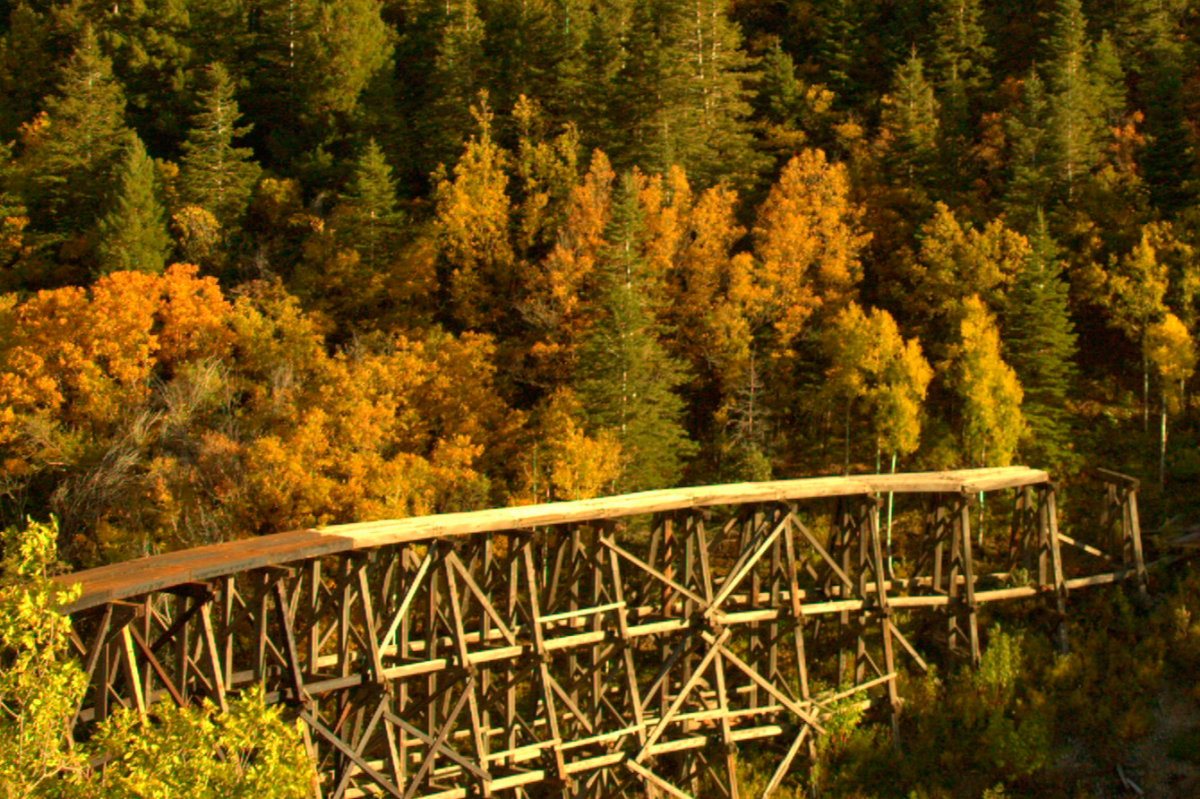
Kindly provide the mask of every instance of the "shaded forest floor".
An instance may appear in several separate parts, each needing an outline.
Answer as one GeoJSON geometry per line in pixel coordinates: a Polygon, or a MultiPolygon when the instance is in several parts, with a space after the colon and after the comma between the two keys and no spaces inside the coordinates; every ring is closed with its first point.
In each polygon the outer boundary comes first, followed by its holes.
{"type": "Polygon", "coordinates": [[[1139,796],[1138,788],[1146,799],[1195,799],[1200,796],[1200,700],[1194,685],[1183,679],[1168,679],[1164,684],[1149,715],[1149,732],[1117,759],[1093,755],[1082,740],[1073,741],[1050,771],[1049,782],[1073,788],[1068,794],[1105,799],[1139,796]]]}

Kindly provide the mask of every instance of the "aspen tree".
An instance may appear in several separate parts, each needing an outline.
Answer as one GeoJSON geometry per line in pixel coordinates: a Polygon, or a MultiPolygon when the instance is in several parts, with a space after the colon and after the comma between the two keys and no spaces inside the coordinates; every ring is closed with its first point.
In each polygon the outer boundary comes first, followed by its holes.
{"type": "Polygon", "coordinates": [[[1162,320],[1152,325],[1147,329],[1143,344],[1147,362],[1152,364],[1159,377],[1161,389],[1159,475],[1160,487],[1165,488],[1165,467],[1168,433],[1168,413],[1178,413],[1183,406],[1186,382],[1194,373],[1197,360],[1197,355],[1193,339],[1186,326],[1173,313],[1167,313],[1162,320]]]}
{"type": "Polygon", "coordinates": [[[962,403],[962,437],[965,459],[972,466],[1005,466],[1011,463],[1025,425],[1021,409],[1023,390],[1013,369],[1001,358],[999,333],[992,317],[981,300],[973,295],[964,302],[964,315],[960,324],[960,337],[955,360],[955,384],[962,403]]]}

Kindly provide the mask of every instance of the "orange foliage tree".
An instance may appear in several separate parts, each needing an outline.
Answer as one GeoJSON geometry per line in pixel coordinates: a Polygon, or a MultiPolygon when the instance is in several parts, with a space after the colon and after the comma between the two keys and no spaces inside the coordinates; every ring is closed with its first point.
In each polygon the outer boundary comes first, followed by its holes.
{"type": "Polygon", "coordinates": [[[379,336],[344,351],[330,352],[322,324],[276,284],[253,284],[231,303],[212,278],[198,277],[195,266],[173,265],[160,276],[118,271],[88,289],[68,288],[43,292],[21,303],[11,295],[0,300],[0,473],[12,511],[45,506],[60,515],[69,556],[84,562],[303,526],[465,508],[487,503],[491,487],[483,474],[508,458],[504,445],[523,419],[506,406],[492,386],[494,346],[488,336],[379,336]]]}

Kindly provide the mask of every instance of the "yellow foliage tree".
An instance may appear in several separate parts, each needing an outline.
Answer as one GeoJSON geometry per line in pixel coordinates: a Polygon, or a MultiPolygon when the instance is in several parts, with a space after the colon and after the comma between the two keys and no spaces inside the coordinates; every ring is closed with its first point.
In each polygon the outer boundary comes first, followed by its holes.
{"type": "Polygon", "coordinates": [[[831,316],[851,301],[862,273],[858,254],[871,236],[859,232],[860,210],[850,199],[848,174],[844,165],[828,163],[822,149],[806,149],[789,161],[760,209],[754,230],[755,252],[761,264],[755,270],[750,304],[756,323],[772,325],[780,351],[787,348],[803,331],[811,316],[821,310],[831,316]]]}
{"type": "Polygon", "coordinates": [[[593,153],[588,171],[570,191],[565,220],[549,253],[540,263],[527,266],[526,274],[526,295],[520,309],[531,330],[529,353],[531,368],[530,381],[553,386],[569,368],[579,339],[586,327],[582,306],[584,288],[595,273],[597,261],[605,245],[604,234],[611,216],[612,188],[615,174],[606,155],[598,150],[593,153]]]}
{"type": "Polygon", "coordinates": [[[1167,313],[1161,321],[1150,325],[1146,332],[1143,348],[1145,358],[1153,367],[1159,377],[1162,391],[1160,435],[1160,451],[1159,468],[1160,486],[1165,486],[1165,462],[1168,433],[1168,412],[1177,413],[1182,405],[1185,384],[1195,371],[1197,356],[1193,339],[1187,328],[1180,319],[1171,313],[1167,313]]]}
{"type": "Polygon", "coordinates": [[[932,376],[932,370],[922,353],[920,345],[915,339],[905,341],[891,315],[883,309],[864,310],[856,303],[851,303],[836,316],[826,335],[826,349],[832,363],[826,375],[826,390],[846,403],[846,462],[849,463],[849,427],[852,405],[856,402],[864,402],[878,452],[894,455],[905,455],[915,451],[919,443],[921,406],[932,376]]]}
{"type": "Polygon", "coordinates": [[[751,356],[751,328],[747,305],[752,294],[753,261],[749,253],[734,254],[733,248],[746,232],[736,221],[737,193],[723,185],[706,190],[696,199],[688,219],[684,245],[674,268],[667,276],[671,307],[669,317],[676,349],[690,364],[694,373],[716,382],[721,393],[727,396],[739,385],[748,369],[751,356]]]}
{"type": "Polygon", "coordinates": [[[1155,226],[1144,226],[1138,242],[1131,251],[1120,259],[1110,271],[1107,282],[1107,302],[1113,323],[1136,343],[1141,344],[1143,355],[1143,423],[1148,428],[1149,412],[1149,384],[1150,366],[1146,341],[1149,328],[1166,313],[1165,299],[1169,286],[1169,272],[1167,263],[1158,257],[1155,226]]]}
{"type": "Polygon", "coordinates": [[[964,303],[964,313],[960,326],[960,341],[956,353],[957,388],[962,402],[963,444],[968,462],[977,466],[1005,466],[1011,463],[1024,426],[1020,408],[1023,392],[1014,370],[1002,360],[1000,352],[1000,337],[993,318],[979,298],[972,295],[964,303]]]}
{"type": "Polygon", "coordinates": [[[474,110],[480,129],[479,135],[470,137],[451,179],[442,168],[436,175],[435,204],[441,251],[450,269],[450,287],[453,298],[455,319],[468,328],[481,329],[497,321],[504,300],[513,296],[518,275],[509,230],[512,207],[507,191],[509,179],[505,171],[509,155],[491,138],[491,114],[484,108],[474,110]]]}
{"type": "Polygon", "coordinates": [[[548,501],[589,499],[598,496],[618,478],[621,472],[620,445],[611,431],[601,431],[594,436],[587,435],[581,422],[582,406],[576,395],[568,389],[559,389],[549,396],[535,416],[535,422],[531,429],[533,440],[521,457],[518,488],[514,497],[518,505],[548,501]]]}
{"type": "Polygon", "coordinates": [[[1005,227],[1000,220],[992,220],[981,230],[962,224],[945,204],[938,202],[935,207],[934,215],[921,229],[921,244],[914,282],[914,291],[910,296],[911,310],[929,317],[954,311],[967,297],[977,296],[992,310],[998,308],[1002,297],[1030,252],[1026,237],[1005,227]]]}
{"type": "Polygon", "coordinates": [[[486,501],[490,487],[484,472],[502,473],[522,418],[509,410],[493,386],[495,346],[487,336],[431,334],[411,339],[401,336],[367,338],[345,352],[329,353],[325,325],[276,284],[249,284],[231,304],[212,279],[197,277],[195,266],[175,265],[159,276],[132,272],[112,273],[88,290],[73,288],[44,292],[20,303],[11,295],[0,301],[0,472],[11,488],[45,492],[28,500],[60,514],[74,560],[88,562],[216,541],[241,533],[266,532],[315,524],[475,507],[486,501]]]}

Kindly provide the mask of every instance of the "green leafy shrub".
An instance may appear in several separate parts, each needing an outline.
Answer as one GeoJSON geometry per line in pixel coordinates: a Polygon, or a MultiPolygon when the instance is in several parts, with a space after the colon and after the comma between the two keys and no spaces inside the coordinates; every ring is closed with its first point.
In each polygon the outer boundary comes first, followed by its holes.
{"type": "Polygon", "coordinates": [[[129,710],[114,713],[87,747],[75,746],[71,739],[73,717],[87,690],[85,674],[69,650],[70,620],[55,610],[78,593],[61,589],[49,576],[56,568],[57,525],[29,522],[25,528],[8,528],[0,534],[0,795],[5,799],[90,799],[100,797],[223,799],[229,798],[296,799],[310,795],[313,770],[303,750],[296,727],[282,722],[276,708],[266,707],[260,687],[231,702],[228,714],[216,714],[211,706],[198,709],[180,708],[164,703],[152,707],[148,720],[129,710]],[[109,755],[110,761],[102,773],[88,771],[89,756],[109,755]]]}
{"type": "Polygon", "coordinates": [[[85,674],[67,652],[70,621],[52,608],[74,597],[49,579],[56,557],[57,526],[31,523],[25,529],[7,528],[0,535],[3,556],[0,560],[0,797],[13,798],[51,796],[60,786],[64,774],[78,777],[87,762],[70,747],[71,721],[86,686],[85,674]]]}
{"type": "Polygon", "coordinates": [[[304,752],[297,729],[280,720],[278,708],[265,706],[261,686],[256,686],[244,696],[231,702],[227,713],[219,715],[210,703],[199,709],[179,708],[165,703],[155,708],[156,724],[143,724],[134,712],[119,712],[108,719],[97,738],[98,748],[113,757],[98,783],[104,797],[148,799],[170,799],[184,795],[197,799],[302,799],[310,794],[312,768],[304,752]]]}

